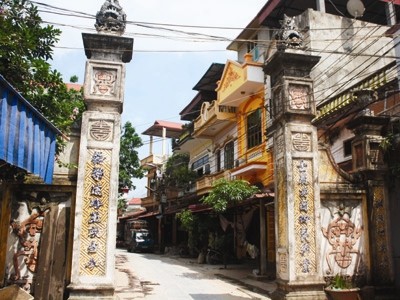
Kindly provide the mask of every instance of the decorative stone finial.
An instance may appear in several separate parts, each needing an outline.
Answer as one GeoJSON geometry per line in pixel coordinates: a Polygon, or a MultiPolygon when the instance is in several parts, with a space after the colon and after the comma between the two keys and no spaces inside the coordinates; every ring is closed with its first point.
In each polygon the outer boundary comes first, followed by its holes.
{"type": "Polygon", "coordinates": [[[303,41],[302,34],[298,30],[293,17],[289,17],[284,14],[284,19],[280,21],[281,27],[276,35],[276,39],[278,40],[277,45],[277,50],[282,51],[288,48],[292,48],[296,49],[301,48],[303,41]]]}
{"type": "Polygon", "coordinates": [[[121,35],[124,33],[126,25],[126,15],[119,3],[118,0],[106,0],[102,6],[100,10],[96,15],[96,21],[95,26],[96,30],[100,33],[112,34],[121,35]]]}

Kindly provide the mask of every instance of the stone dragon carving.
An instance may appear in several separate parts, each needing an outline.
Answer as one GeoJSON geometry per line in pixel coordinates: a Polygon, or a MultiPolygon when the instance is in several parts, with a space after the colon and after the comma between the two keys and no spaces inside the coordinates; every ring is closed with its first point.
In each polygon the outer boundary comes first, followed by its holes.
{"type": "Polygon", "coordinates": [[[114,34],[121,35],[124,33],[126,25],[126,15],[119,3],[118,0],[106,0],[99,11],[97,12],[96,17],[95,29],[99,32],[114,34]]]}
{"type": "Polygon", "coordinates": [[[281,27],[278,31],[275,37],[277,41],[277,50],[282,51],[288,48],[298,48],[302,47],[303,40],[303,36],[298,30],[293,17],[290,17],[285,14],[283,20],[280,20],[281,27]]]}

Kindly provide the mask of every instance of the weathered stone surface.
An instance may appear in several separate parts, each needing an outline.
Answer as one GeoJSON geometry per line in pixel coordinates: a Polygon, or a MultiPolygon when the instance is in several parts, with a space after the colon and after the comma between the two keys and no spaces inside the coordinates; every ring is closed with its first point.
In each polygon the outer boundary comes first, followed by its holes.
{"type": "MultiPolygon", "coordinates": [[[[117,213],[116,200],[118,196],[118,184],[121,116],[124,96],[125,74],[125,63],[131,61],[132,55],[133,39],[113,35],[101,34],[82,34],[87,58],[84,88],[84,98],[87,108],[82,117],[76,201],[73,255],[70,290],[70,299],[114,299],[115,246],[117,213]]],[[[105,7],[111,2],[106,0],[105,7]]],[[[116,24],[105,24],[112,26],[116,24]]]]}

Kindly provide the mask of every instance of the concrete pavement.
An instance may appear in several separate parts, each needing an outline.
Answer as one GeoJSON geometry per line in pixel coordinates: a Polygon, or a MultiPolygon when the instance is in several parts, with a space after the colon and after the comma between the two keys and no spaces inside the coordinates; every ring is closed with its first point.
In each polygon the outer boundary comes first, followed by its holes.
{"type": "MultiPolygon", "coordinates": [[[[239,288],[254,293],[254,299],[270,299],[269,296],[276,288],[276,283],[272,280],[267,280],[253,275],[253,269],[251,264],[238,264],[228,265],[226,269],[220,265],[198,264],[195,258],[184,258],[177,256],[168,255],[168,259],[173,259],[176,264],[182,265],[190,268],[200,273],[211,275],[237,286],[239,288]]],[[[140,299],[144,299],[146,296],[146,291],[148,282],[141,282],[141,280],[135,276],[134,271],[130,265],[129,267],[128,254],[125,249],[117,249],[116,256],[116,271],[115,275],[116,289],[116,293],[121,300],[140,299]]],[[[160,255],[162,258],[164,255],[160,255]]]]}

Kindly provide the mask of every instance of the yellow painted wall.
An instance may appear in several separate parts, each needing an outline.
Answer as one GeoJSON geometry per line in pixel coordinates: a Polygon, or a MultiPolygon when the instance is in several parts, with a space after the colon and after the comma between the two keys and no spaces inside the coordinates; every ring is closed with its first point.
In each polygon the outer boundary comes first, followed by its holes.
{"type": "Polygon", "coordinates": [[[247,160],[247,162],[262,162],[267,163],[267,169],[264,171],[260,171],[250,174],[246,174],[237,178],[249,181],[251,183],[261,182],[265,187],[273,182],[273,166],[272,153],[266,151],[266,138],[265,134],[261,135],[263,140],[261,144],[248,150],[247,147],[247,138],[246,121],[249,114],[259,108],[261,108],[262,116],[262,133],[265,133],[266,129],[266,112],[264,108],[264,93],[260,93],[255,96],[249,97],[249,99],[241,104],[238,108],[237,129],[238,127],[238,158],[247,160]],[[263,152],[262,155],[254,159],[247,159],[251,154],[259,151],[263,152]]]}

